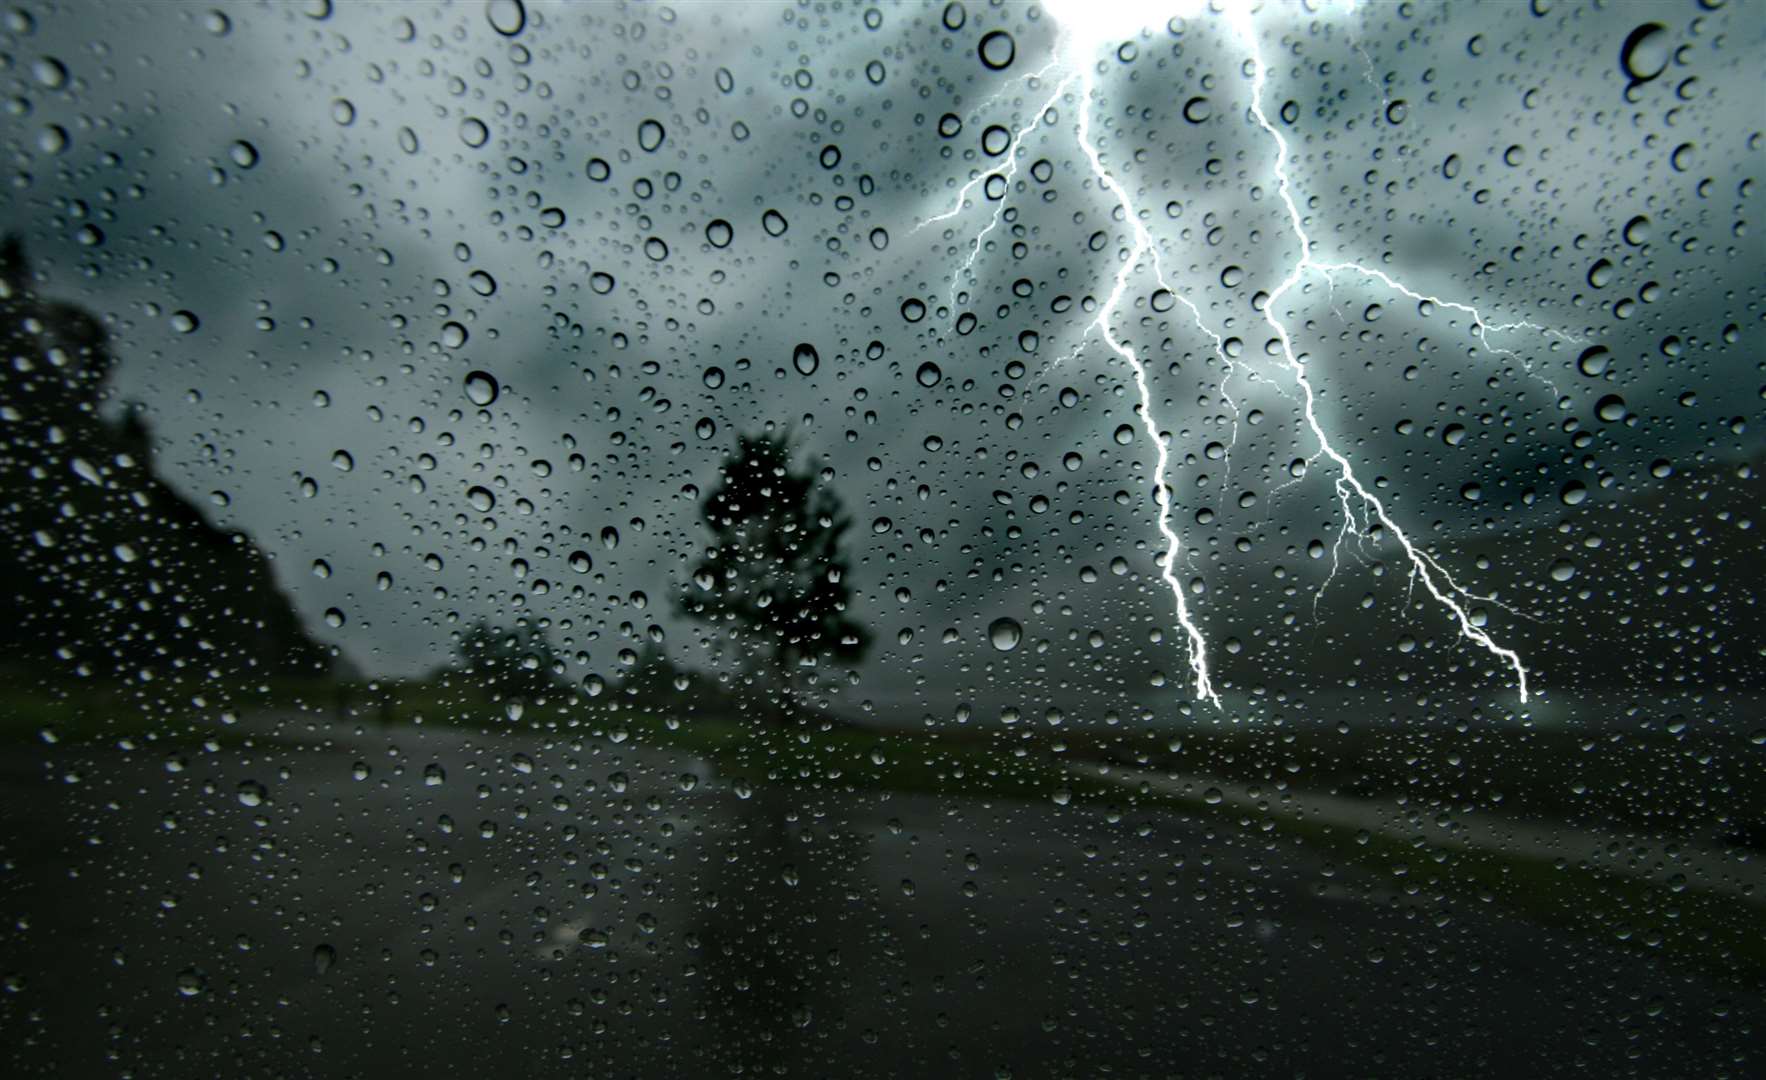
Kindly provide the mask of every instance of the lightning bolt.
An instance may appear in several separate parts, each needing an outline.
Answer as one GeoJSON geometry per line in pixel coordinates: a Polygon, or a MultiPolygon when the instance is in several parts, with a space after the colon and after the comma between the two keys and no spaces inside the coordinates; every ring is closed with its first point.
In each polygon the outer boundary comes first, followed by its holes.
{"type": "MultiPolygon", "coordinates": [[[[1024,141],[1042,122],[1042,118],[1059,100],[1073,82],[1074,76],[1070,75],[1059,83],[1042,105],[1032,115],[1031,119],[1015,132],[1002,164],[978,174],[960,188],[951,208],[943,213],[919,222],[910,235],[928,226],[950,220],[961,213],[971,192],[995,176],[1002,177],[1008,189],[1018,170],[1020,148],[1024,141]]],[[[954,308],[958,282],[971,271],[987,237],[1000,223],[1007,201],[1003,197],[996,202],[989,224],[974,237],[964,264],[952,275],[949,300],[954,308]]],[[[1028,77],[1027,81],[1033,82],[1061,62],[1058,57],[1040,71],[1028,77]]]]}
{"type": "MultiPolygon", "coordinates": [[[[1469,605],[1480,602],[1507,608],[1493,597],[1477,594],[1460,585],[1439,561],[1413,541],[1372,491],[1362,483],[1349,457],[1337,448],[1318,414],[1316,389],[1280,312],[1280,303],[1310,275],[1322,277],[1334,293],[1337,276],[1353,275],[1415,301],[1424,314],[1437,307],[1470,319],[1470,333],[1486,353],[1511,359],[1558,397],[1557,389],[1522,353],[1492,343],[1490,335],[1526,330],[1574,343],[1581,339],[1528,320],[1496,323],[1470,304],[1422,293],[1382,270],[1358,262],[1319,260],[1297,205],[1285,138],[1266,116],[1263,100],[1268,74],[1248,1],[1224,0],[1224,17],[1248,50],[1252,75],[1251,118],[1276,147],[1273,175],[1284,210],[1299,245],[1299,256],[1264,302],[1260,312],[1280,350],[1280,366],[1297,393],[1275,386],[1294,403],[1316,446],[1305,471],[1277,491],[1296,483],[1322,458],[1334,465],[1333,486],[1344,517],[1332,554],[1332,569],[1314,599],[1314,608],[1339,571],[1342,545],[1350,538],[1365,539],[1378,531],[1390,536],[1401,549],[1410,569],[1408,589],[1419,585],[1450,615],[1463,639],[1496,657],[1513,672],[1521,702],[1529,701],[1528,672],[1518,652],[1497,642],[1474,618],[1469,605]]],[[[1233,413],[1233,446],[1238,435],[1238,407],[1227,386],[1238,370],[1222,335],[1208,324],[1199,307],[1167,279],[1159,249],[1131,195],[1105,163],[1091,133],[1091,112],[1097,101],[1096,75],[1079,34],[1064,31],[1054,48],[1055,58],[1026,81],[1037,82],[1059,67],[1070,71],[1013,137],[1005,160],[964,183],[949,209],[918,224],[913,231],[960,216],[975,188],[998,176],[1009,186],[1017,171],[1021,146],[1077,82],[1079,90],[1075,139],[1099,188],[1110,194],[1128,227],[1132,245],[1122,254],[1110,294],[1060,364],[1079,358],[1094,331],[1131,370],[1139,399],[1137,415],[1156,452],[1152,480],[1158,530],[1165,544],[1159,570],[1174,599],[1177,620],[1184,633],[1196,699],[1221,704],[1209,668],[1207,642],[1192,614],[1177,570],[1185,545],[1172,520],[1173,489],[1167,482],[1171,453],[1156,424],[1147,368],[1131,343],[1110,325],[1135,271],[1148,266],[1161,289],[1185,308],[1198,331],[1210,341],[1223,369],[1219,393],[1233,413]]],[[[952,306],[960,281],[972,274],[985,240],[1002,219],[1006,199],[997,200],[989,222],[971,241],[965,262],[951,275],[952,306]]],[[[1384,89],[1372,81],[1372,59],[1357,41],[1354,45],[1368,67],[1369,80],[1385,99],[1384,89]]],[[[1003,90],[981,107],[997,102],[1003,90]]]]}
{"type": "Polygon", "coordinates": [[[1205,638],[1191,616],[1183,587],[1175,575],[1183,542],[1171,523],[1172,488],[1166,483],[1170,452],[1153,419],[1151,392],[1145,367],[1130,343],[1113,335],[1109,322],[1126,289],[1128,279],[1136,264],[1151,253],[1160,285],[1185,305],[1204,332],[1213,338],[1223,360],[1226,356],[1222,339],[1203,323],[1199,309],[1165,281],[1150,233],[1142,223],[1128,193],[1104,165],[1097,148],[1090,137],[1090,107],[1096,98],[1092,66],[1084,67],[1083,91],[1076,136],[1099,184],[1115,197],[1131,230],[1134,246],[1123,260],[1112,291],[1089,327],[1100,332],[1108,346],[1131,367],[1139,398],[1138,416],[1157,453],[1153,477],[1158,529],[1166,544],[1160,573],[1174,597],[1177,617],[1187,639],[1188,662],[1193,676],[1196,698],[1220,705],[1209,671],[1205,638]]]}
{"type": "Polygon", "coordinates": [[[1251,112],[1258,124],[1276,145],[1274,171],[1279,194],[1300,247],[1300,256],[1263,305],[1263,316],[1279,343],[1284,360],[1301,392],[1302,416],[1318,445],[1316,456],[1326,457],[1339,469],[1335,487],[1345,516],[1344,532],[1339,535],[1338,547],[1346,534],[1355,531],[1352,501],[1358,499],[1363,510],[1372,514],[1399,545],[1410,564],[1412,585],[1418,582],[1457,622],[1461,636],[1503,661],[1514,672],[1521,702],[1529,700],[1526,668],[1517,651],[1500,644],[1475,622],[1465,603],[1492,599],[1468,591],[1431,555],[1417,547],[1375,495],[1359,479],[1350,460],[1334,446],[1317,415],[1316,394],[1305,365],[1296,354],[1290,333],[1278,314],[1281,301],[1312,270],[1328,277],[1338,272],[1355,272],[1378,280],[1401,294],[1472,315],[1480,342],[1489,348],[1488,332],[1533,324],[1509,324],[1494,328],[1474,307],[1425,297],[1378,270],[1354,262],[1320,263],[1313,258],[1313,244],[1297,207],[1287,163],[1288,147],[1285,139],[1269,120],[1262,104],[1268,73],[1249,8],[1233,7],[1227,17],[1250,51],[1253,73],[1251,112]]]}

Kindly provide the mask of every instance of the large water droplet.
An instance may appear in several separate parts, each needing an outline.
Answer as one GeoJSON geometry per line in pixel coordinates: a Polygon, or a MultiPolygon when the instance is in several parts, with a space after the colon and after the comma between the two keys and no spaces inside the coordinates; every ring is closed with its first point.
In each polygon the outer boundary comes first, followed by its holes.
{"type": "Polygon", "coordinates": [[[1000,652],[1009,652],[1017,648],[1022,639],[1022,626],[1016,621],[1008,617],[1000,617],[992,622],[989,627],[989,640],[993,647],[1000,652]]]}
{"type": "Polygon", "coordinates": [[[1671,53],[1669,38],[1665,28],[1660,23],[1644,23],[1632,30],[1621,45],[1619,58],[1622,71],[1634,83],[1645,83],[1660,76],[1668,64],[1671,53]]]}
{"type": "Polygon", "coordinates": [[[488,22],[497,33],[506,37],[514,37],[520,34],[526,25],[527,16],[522,0],[489,0],[486,11],[488,22]]]}
{"type": "Polygon", "coordinates": [[[468,373],[464,381],[464,391],[470,401],[479,406],[488,406],[496,401],[500,392],[500,386],[495,377],[479,369],[468,373]]]}
{"type": "Polygon", "coordinates": [[[819,354],[813,345],[806,343],[800,343],[795,347],[792,358],[793,366],[798,373],[805,376],[813,375],[819,367],[819,354]]]}
{"type": "Polygon", "coordinates": [[[1009,33],[1003,30],[994,30],[983,36],[978,46],[978,54],[984,66],[991,70],[1002,70],[1010,66],[1015,58],[1015,41],[1009,33]]]}

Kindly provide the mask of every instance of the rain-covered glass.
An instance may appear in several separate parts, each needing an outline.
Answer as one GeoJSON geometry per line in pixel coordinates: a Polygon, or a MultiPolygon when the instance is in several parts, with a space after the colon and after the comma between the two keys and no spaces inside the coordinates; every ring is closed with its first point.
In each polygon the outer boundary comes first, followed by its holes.
{"type": "Polygon", "coordinates": [[[0,1074],[8,1076],[1758,1076],[1766,1066],[1766,562],[1760,541],[1766,459],[1766,248],[1760,240],[1766,6],[1748,0],[793,3],[16,3],[0,16],[0,1074]]]}

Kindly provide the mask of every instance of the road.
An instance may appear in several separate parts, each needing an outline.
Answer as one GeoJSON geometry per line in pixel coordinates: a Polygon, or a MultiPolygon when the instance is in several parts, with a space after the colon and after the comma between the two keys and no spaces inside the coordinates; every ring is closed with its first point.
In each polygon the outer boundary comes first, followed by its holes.
{"type": "Polygon", "coordinates": [[[639,745],[402,727],[386,730],[283,717],[261,746],[8,747],[0,759],[1,1026],[9,1075],[80,1077],[526,1075],[648,1077],[743,1075],[916,1077],[1526,1075],[1757,1075],[1762,988],[1553,927],[1374,866],[1336,865],[1245,815],[1193,815],[1132,809],[754,786],[686,757],[639,745]]]}

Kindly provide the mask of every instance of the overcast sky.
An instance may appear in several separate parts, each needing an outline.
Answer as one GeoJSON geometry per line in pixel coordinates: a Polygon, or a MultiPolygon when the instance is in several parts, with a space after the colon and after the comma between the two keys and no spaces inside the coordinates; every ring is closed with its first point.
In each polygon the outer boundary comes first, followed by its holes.
{"type": "MultiPolygon", "coordinates": [[[[1157,566],[1151,464],[1129,369],[1089,327],[1133,238],[1075,139],[1080,111],[1178,287],[1242,353],[1232,381],[1184,308],[1165,304],[1145,270],[1130,275],[1113,329],[1149,360],[1155,422],[1169,435],[1186,585],[1213,648],[1278,640],[1284,586],[1317,587],[1329,566],[1304,551],[1342,525],[1331,469],[1302,423],[1258,307],[1300,251],[1272,178],[1275,143],[1251,118],[1250,45],[1216,13],[1147,26],[1131,39],[1078,46],[1033,5],[473,4],[206,6],[28,5],[5,29],[7,229],[23,232],[51,295],[99,311],[116,339],[116,399],[140,403],[162,445],[156,468],[221,522],[257,539],[303,614],[371,674],[410,674],[441,663],[461,621],[547,617],[577,676],[612,673],[653,623],[678,661],[710,665],[700,630],[670,612],[703,537],[695,509],[737,433],[789,427],[806,467],[828,468],[851,517],[857,614],[878,637],[850,699],[944,716],[954,708],[1092,711],[1188,699],[1184,655],[1157,566]],[[1095,97],[1073,83],[1022,141],[1000,221],[962,271],[996,204],[963,184],[1012,157],[989,155],[1082,66],[1093,65],[1095,97]],[[985,628],[1003,615],[1023,622],[1026,640],[1011,654],[990,647],[985,628]],[[498,381],[494,402],[468,384],[474,371],[498,381]]],[[[1290,145],[1289,169],[1317,260],[1373,264],[1419,291],[1555,330],[1492,334],[1514,357],[1481,351],[1463,315],[1419,308],[1378,283],[1310,275],[1281,312],[1320,392],[1320,416],[1400,522],[1426,540],[1477,530],[1535,528],[1648,488],[1651,460],[1742,457],[1759,446],[1762,247],[1747,231],[1761,162],[1760,9],[1753,5],[1553,3],[1263,6],[1253,22],[1270,74],[1263,105],[1290,145]],[[1572,511],[1558,492],[1579,479],[1596,493],[1572,511]]],[[[1370,589],[1363,562],[1348,561],[1341,588],[1370,589]]]]}

